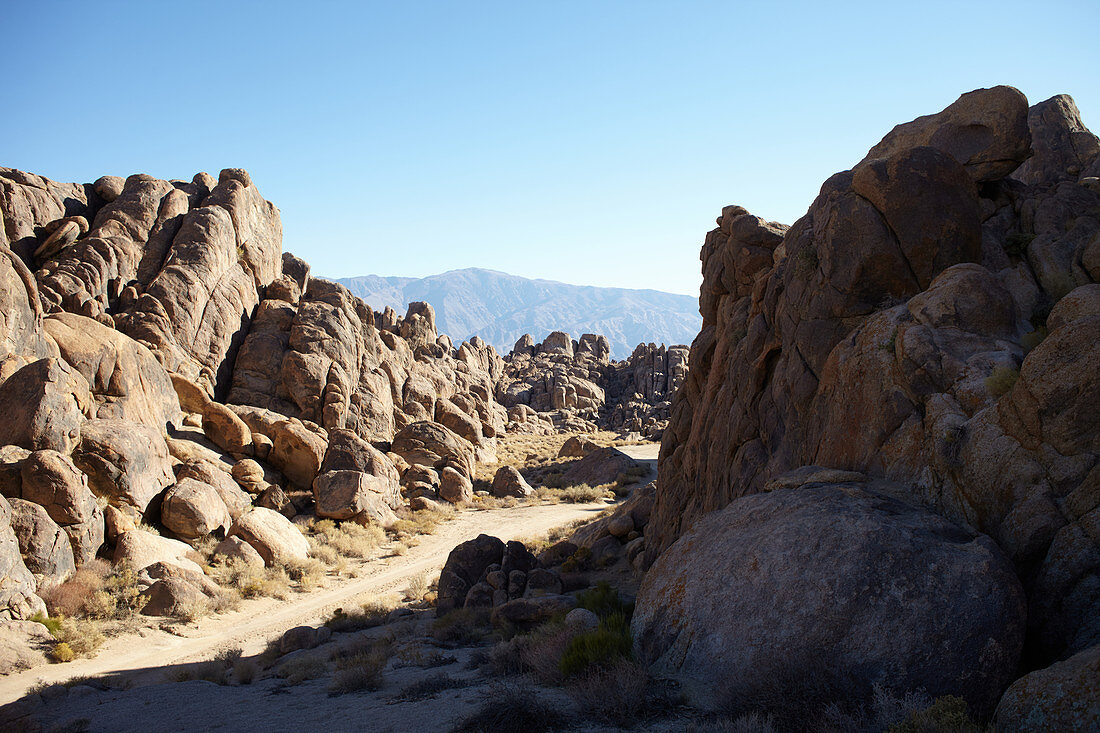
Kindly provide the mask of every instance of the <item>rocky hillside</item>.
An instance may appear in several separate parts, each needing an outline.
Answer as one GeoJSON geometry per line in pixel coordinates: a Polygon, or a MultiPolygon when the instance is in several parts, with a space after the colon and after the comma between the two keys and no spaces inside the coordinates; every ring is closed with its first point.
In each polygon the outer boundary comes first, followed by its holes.
{"type": "Polygon", "coordinates": [[[806,215],[788,228],[764,221],[738,206],[726,206],[703,246],[702,329],[692,344],[686,383],[676,395],[661,450],[657,502],[646,535],[650,568],[633,626],[643,656],[659,668],[746,695],[762,671],[788,679],[829,679],[848,695],[868,695],[870,683],[963,696],[979,716],[989,716],[1018,671],[1067,660],[1016,684],[999,704],[998,729],[1028,728],[1026,716],[1052,730],[1095,726],[1100,706],[1094,682],[1100,617],[1100,143],[1083,125],[1071,98],[1062,95],[1032,106],[1010,86],[967,93],[943,111],[896,127],[853,168],[827,180],[806,215]]]}
{"type": "Polygon", "coordinates": [[[546,280],[534,280],[485,269],[469,268],[423,278],[365,276],[339,279],[351,292],[379,310],[389,306],[402,313],[409,302],[422,301],[431,304],[436,311],[438,329],[460,341],[476,334],[503,354],[524,334],[538,334],[558,330],[576,333],[593,333],[606,335],[614,360],[628,359],[637,344],[650,342],[676,344],[689,342],[698,330],[700,321],[695,297],[654,291],[572,285],[546,280]]]}

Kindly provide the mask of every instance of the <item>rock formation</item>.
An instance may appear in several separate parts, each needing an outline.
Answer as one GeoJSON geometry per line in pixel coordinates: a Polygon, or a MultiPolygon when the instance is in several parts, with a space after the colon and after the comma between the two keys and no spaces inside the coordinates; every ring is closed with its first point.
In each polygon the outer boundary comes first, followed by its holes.
{"type": "MultiPolygon", "coordinates": [[[[726,207],[702,246],[701,330],[691,348],[687,380],[675,396],[661,449],[657,501],[647,533],[646,562],[657,561],[646,580],[652,590],[675,582],[680,572],[665,555],[696,563],[690,549],[717,544],[724,557],[738,556],[744,539],[732,528],[751,507],[783,503],[780,477],[803,466],[818,478],[797,491],[819,493],[841,473],[854,471],[891,484],[893,496],[953,522],[967,538],[986,534],[1010,562],[1029,603],[1023,665],[1033,669],[1100,644],[1100,493],[1100,286],[1100,147],[1065,95],[1032,106],[1015,88],[999,87],[965,94],[942,112],[896,127],[857,165],[828,179],[806,215],[788,228],[753,216],[739,206],[726,207]]],[[[735,620],[696,624],[691,614],[679,616],[643,589],[639,612],[643,650],[673,666],[695,658],[694,644],[713,631],[736,638],[755,633],[735,620]]],[[[964,692],[985,713],[1008,679],[990,680],[982,701],[964,692]]],[[[867,499],[863,491],[835,496],[837,517],[867,499]]],[[[768,588],[789,582],[790,564],[768,588]]],[[[1011,710],[1026,710],[1033,703],[1014,699],[1011,710]]],[[[966,606],[962,590],[953,599],[966,606]]]]}
{"type": "Polygon", "coordinates": [[[637,433],[653,440],[659,439],[668,420],[671,397],[686,377],[688,348],[640,343],[629,358],[620,362],[611,361],[607,338],[587,333],[575,342],[564,332],[556,331],[549,334],[542,343],[536,344],[530,334],[521,337],[505,360],[504,374],[498,385],[497,398],[509,411],[515,430],[544,431],[552,425],[559,429],[581,431],[607,429],[628,433],[637,433]],[[515,408],[530,408],[536,415],[515,408]]]}

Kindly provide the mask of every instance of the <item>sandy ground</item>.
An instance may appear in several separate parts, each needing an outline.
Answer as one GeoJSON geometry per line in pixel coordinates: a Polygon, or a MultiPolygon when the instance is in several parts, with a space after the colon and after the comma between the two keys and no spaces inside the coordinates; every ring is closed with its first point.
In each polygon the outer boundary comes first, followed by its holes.
{"type": "Polygon", "coordinates": [[[403,556],[388,556],[361,565],[359,576],[307,594],[295,594],[283,601],[270,598],[245,600],[237,611],[206,618],[188,625],[173,624],[109,639],[94,658],[38,667],[0,678],[0,705],[22,698],[30,686],[43,682],[60,683],[75,677],[131,672],[134,685],[163,681],[162,668],[211,659],[221,650],[238,647],[248,656],[261,652],[268,641],[295,626],[318,623],[328,618],[336,607],[350,607],[369,598],[403,591],[414,577],[424,574],[434,577],[440,571],[453,547],[484,532],[506,540],[531,538],[578,519],[593,517],[607,507],[603,504],[575,504],[526,505],[505,509],[465,512],[444,523],[403,556]]]}

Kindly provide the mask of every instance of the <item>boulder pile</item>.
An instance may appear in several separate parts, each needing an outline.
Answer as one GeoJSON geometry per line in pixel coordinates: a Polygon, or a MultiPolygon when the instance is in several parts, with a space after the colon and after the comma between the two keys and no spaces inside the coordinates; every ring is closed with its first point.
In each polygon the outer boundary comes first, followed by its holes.
{"type": "Polygon", "coordinates": [[[578,342],[563,332],[550,333],[543,342],[536,344],[530,334],[521,337],[505,360],[504,374],[498,386],[497,399],[508,409],[510,430],[522,432],[552,432],[554,428],[571,431],[588,432],[606,429],[659,441],[669,417],[671,396],[685,380],[689,347],[639,344],[629,358],[620,362],[610,361],[608,340],[603,336],[583,334],[578,342]]]}
{"type": "Polygon", "coordinates": [[[1095,687],[1072,703],[1052,687],[1083,676],[1100,642],[1100,269],[1100,141],[1084,127],[1071,98],[1062,95],[1032,106],[1014,87],[971,91],[942,111],[896,127],[859,163],[827,180],[806,215],[789,227],[766,221],[737,206],[726,206],[702,247],[701,330],[691,347],[686,381],[674,397],[660,455],[657,500],[646,536],[646,575],[633,625],[640,655],[664,669],[740,690],[750,674],[794,675],[814,648],[835,650],[823,661],[847,679],[846,694],[863,699],[874,682],[962,696],[985,719],[1018,672],[1061,663],[1012,686],[997,715],[998,729],[1026,729],[1042,715],[1047,730],[1080,726],[1081,709],[1100,710],[1095,687]]]}

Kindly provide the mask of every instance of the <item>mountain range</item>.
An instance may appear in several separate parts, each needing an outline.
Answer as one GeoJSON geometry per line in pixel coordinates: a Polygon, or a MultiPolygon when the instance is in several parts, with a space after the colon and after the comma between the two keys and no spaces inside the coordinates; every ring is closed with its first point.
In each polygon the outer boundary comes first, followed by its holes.
{"type": "Polygon", "coordinates": [[[585,332],[606,335],[614,359],[626,359],[638,343],[691,344],[701,325],[697,297],[658,291],[575,285],[540,279],[531,279],[486,269],[467,268],[422,278],[368,275],[337,280],[378,311],[389,305],[402,314],[410,301],[426,301],[434,307],[438,332],[448,334],[456,344],[476,334],[506,355],[520,336],[529,333],[539,342],[551,331],[562,330],[577,338],[585,332]]]}

